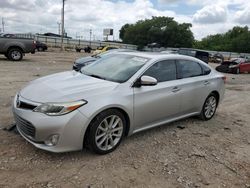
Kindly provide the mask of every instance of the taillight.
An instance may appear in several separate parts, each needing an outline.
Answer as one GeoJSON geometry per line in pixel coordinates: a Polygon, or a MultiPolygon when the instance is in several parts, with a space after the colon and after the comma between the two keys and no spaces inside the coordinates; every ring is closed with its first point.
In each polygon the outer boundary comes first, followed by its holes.
{"type": "Polygon", "coordinates": [[[224,82],[225,84],[226,82],[226,76],[223,76],[222,79],[224,82]]]}

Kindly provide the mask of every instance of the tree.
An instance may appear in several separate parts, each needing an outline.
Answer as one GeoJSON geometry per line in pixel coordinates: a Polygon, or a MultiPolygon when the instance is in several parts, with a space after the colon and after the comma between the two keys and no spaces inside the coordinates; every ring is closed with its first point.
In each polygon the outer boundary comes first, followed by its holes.
{"type": "Polygon", "coordinates": [[[126,24],[121,28],[120,33],[120,38],[126,43],[138,45],[140,47],[145,46],[150,43],[157,43],[164,47],[192,47],[194,40],[193,34],[190,29],[193,25],[186,23],[180,24],[176,22],[173,18],[167,17],[153,17],[150,19],[140,20],[133,24],[126,24]]]}
{"type": "Polygon", "coordinates": [[[243,53],[250,53],[250,32],[248,27],[247,26],[243,27],[239,27],[237,26],[223,34],[221,34],[211,35],[204,38],[200,41],[196,41],[194,44],[194,47],[202,49],[212,50],[219,51],[227,51],[243,53]]]}

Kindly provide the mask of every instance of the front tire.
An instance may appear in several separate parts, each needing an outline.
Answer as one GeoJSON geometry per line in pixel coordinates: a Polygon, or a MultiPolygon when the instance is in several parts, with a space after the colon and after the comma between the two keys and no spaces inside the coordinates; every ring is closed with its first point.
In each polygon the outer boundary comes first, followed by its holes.
{"type": "Polygon", "coordinates": [[[216,95],[212,93],[212,94],[209,95],[206,99],[201,112],[200,117],[202,120],[206,121],[211,119],[214,115],[216,111],[218,103],[218,99],[216,95]]]}
{"type": "Polygon", "coordinates": [[[9,50],[8,53],[8,59],[12,60],[13,61],[18,61],[22,60],[23,56],[23,53],[21,49],[15,48],[13,48],[9,50]]]}
{"type": "Polygon", "coordinates": [[[236,68],[235,70],[235,74],[240,74],[240,68],[236,68]]]}
{"type": "Polygon", "coordinates": [[[86,134],[86,142],[88,147],[94,152],[98,154],[105,154],[109,153],[113,151],[119,146],[121,142],[125,132],[126,122],[124,115],[119,111],[114,109],[109,109],[97,115],[94,119],[89,125],[89,129],[86,134]]]}

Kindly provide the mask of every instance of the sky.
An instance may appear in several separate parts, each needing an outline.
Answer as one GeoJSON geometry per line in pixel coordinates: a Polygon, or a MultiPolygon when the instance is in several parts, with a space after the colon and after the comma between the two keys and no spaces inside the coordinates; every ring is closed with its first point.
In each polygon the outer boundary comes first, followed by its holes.
{"type": "MultiPolygon", "coordinates": [[[[192,24],[192,29],[195,39],[199,40],[209,35],[219,33],[223,33],[236,26],[250,26],[250,5],[249,0],[66,0],[65,5],[65,29],[68,35],[74,38],[79,37],[86,39],[90,39],[90,28],[92,31],[92,39],[103,40],[103,28],[114,28],[114,39],[119,40],[119,31],[122,26],[127,23],[134,23],[139,20],[151,18],[153,16],[165,16],[172,17],[180,23],[186,22],[192,24]]],[[[40,33],[51,32],[58,33],[58,22],[61,22],[61,14],[62,0],[0,0],[0,19],[3,18],[5,23],[5,33],[25,33],[29,32],[36,33],[40,33]]],[[[2,30],[2,23],[0,27],[2,30]]]]}

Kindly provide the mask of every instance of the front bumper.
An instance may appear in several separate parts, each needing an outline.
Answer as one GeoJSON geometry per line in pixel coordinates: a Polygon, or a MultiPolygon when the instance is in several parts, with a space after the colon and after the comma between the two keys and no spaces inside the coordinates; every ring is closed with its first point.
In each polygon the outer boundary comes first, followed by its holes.
{"type": "Polygon", "coordinates": [[[54,152],[64,152],[81,150],[83,146],[83,141],[85,132],[87,128],[88,123],[88,119],[77,110],[65,115],[59,116],[48,116],[44,114],[36,112],[26,109],[18,108],[16,104],[16,96],[14,102],[12,108],[15,119],[17,120],[17,117],[21,118],[21,122],[28,122],[34,127],[35,131],[33,135],[26,131],[24,131],[22,123],[20,123],[20,119],[16,121],[17,125],[17,129],[20,133],[25,139],[36,147],[47,151],[54,152]],[[44,143],[50,136],[55,134],[59,135],[59,140],[55,146],[49,146],[44,143]]]}

